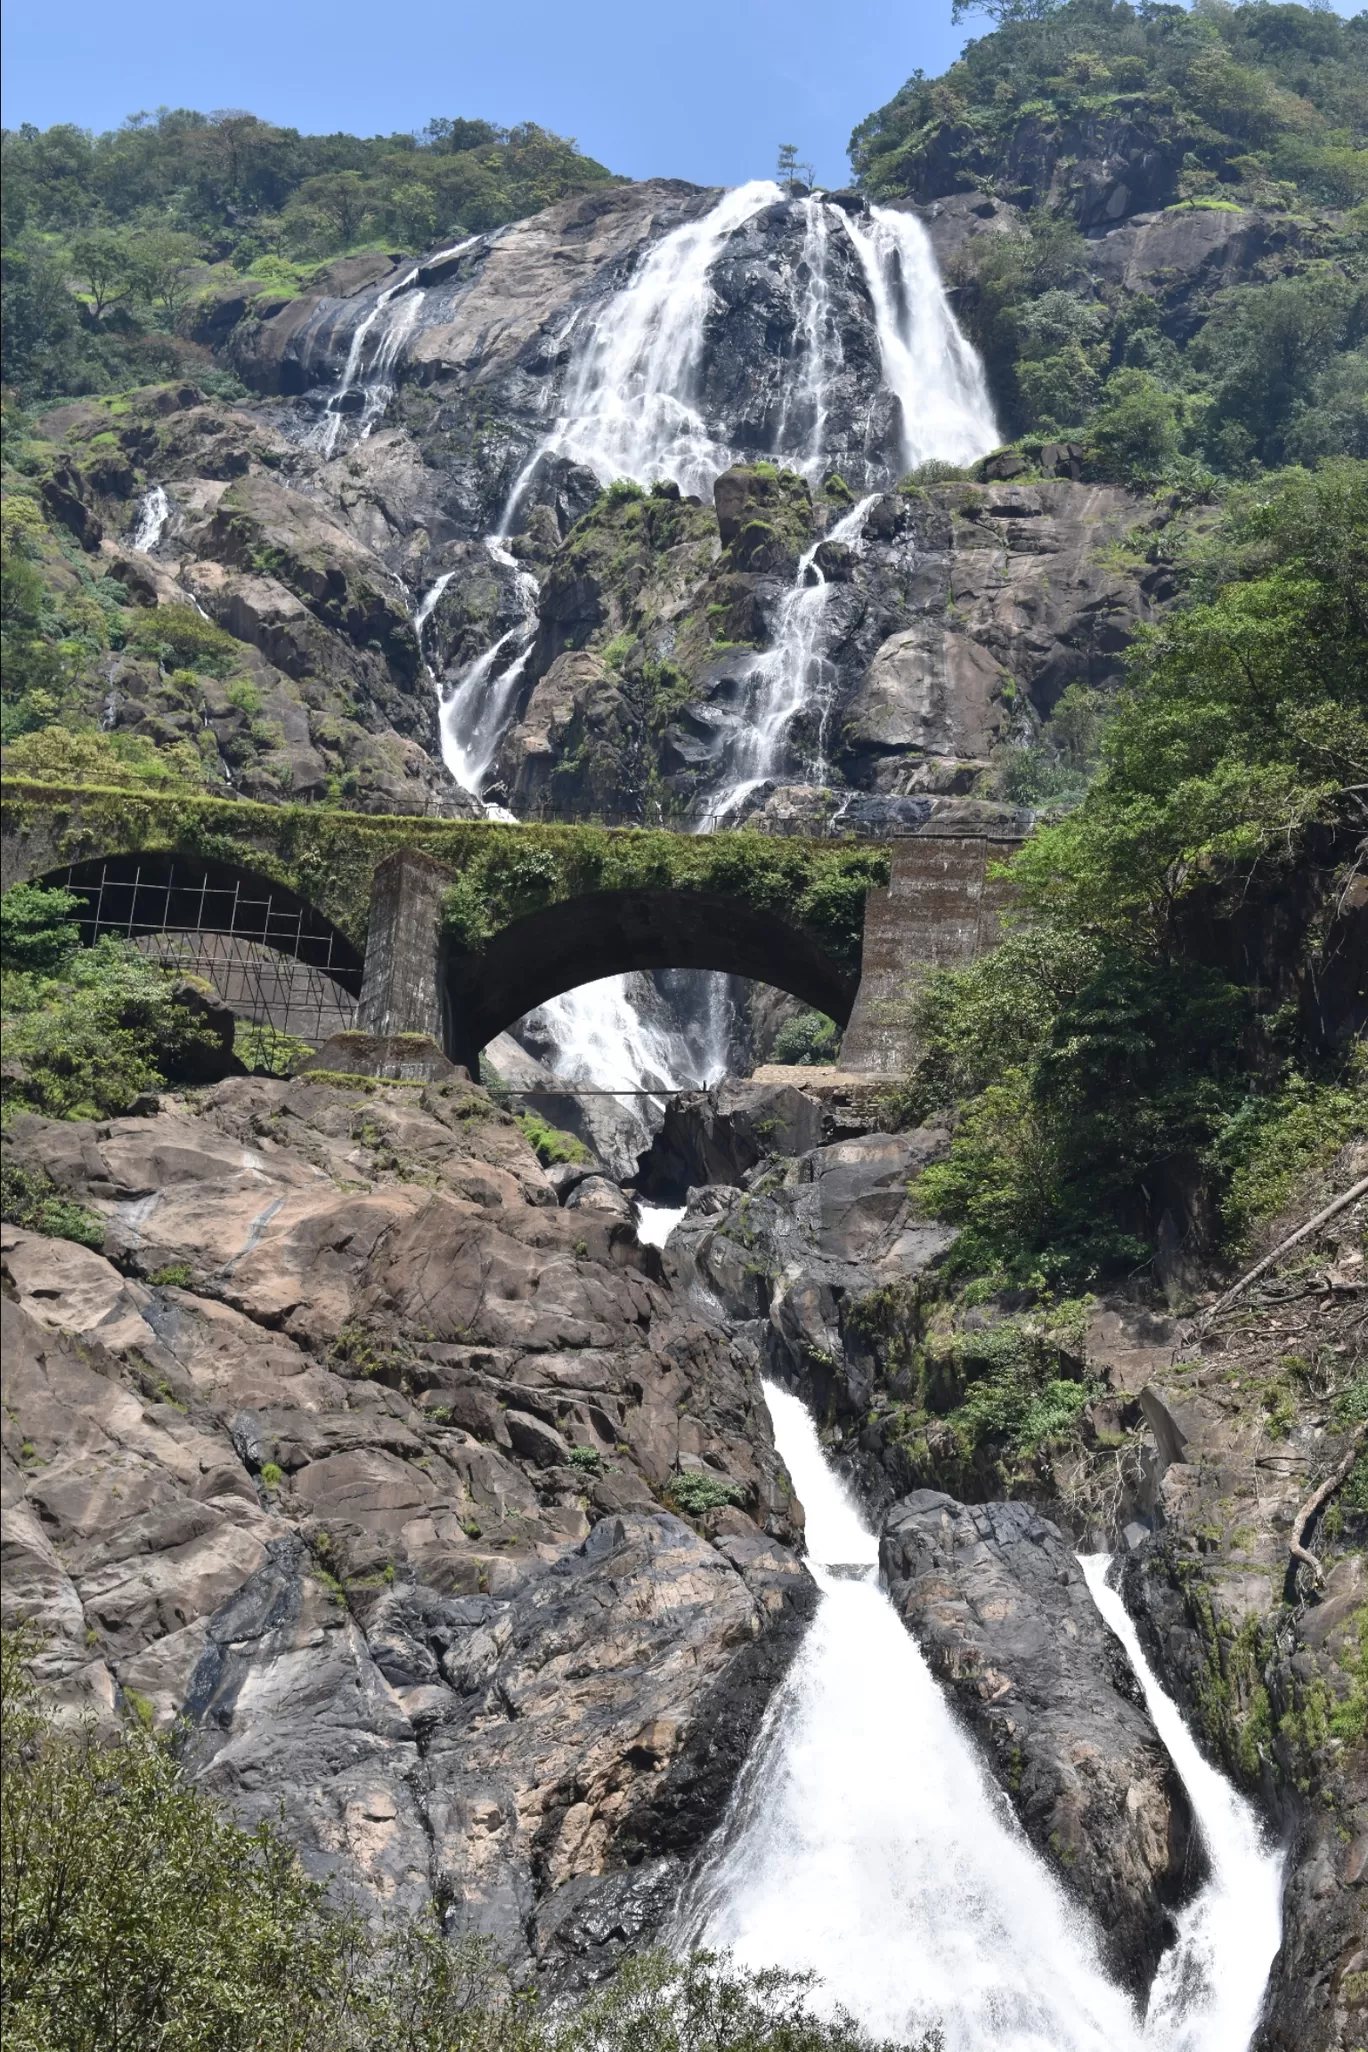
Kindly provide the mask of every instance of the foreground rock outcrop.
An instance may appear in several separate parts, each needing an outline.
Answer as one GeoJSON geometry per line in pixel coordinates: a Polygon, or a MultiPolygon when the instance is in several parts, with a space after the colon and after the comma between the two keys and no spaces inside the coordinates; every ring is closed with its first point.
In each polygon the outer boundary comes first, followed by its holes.
{"type": "Polygon", "coordinates": [[[69,1705],[188,1720],[187,1766],[249,1819],[280,1814],[310,1867],[375,1907],[441,1905],[453,1927],[491,1932],[512,1960],[583,1972],[656,1924],[688,1861],[714,1824],[815,1594],[793,1550],[798,1516],[773,1451],[753,1351],[682,1317],[627,1217],[561,1208],[513,1123],[470,1085],[367,1085],[309,1076],[288,1084],[241,1078],[143,1117],[92,1125],[20,1117],[6,1136],[14,1158],[104,1220],[106,1252],[5,1227],[5,1606],[48,1634],[40,1667],[69,1705]],[[684,1476],[714,1477],[713,1509],[690,1519],[672,1505],[684,1476]]]}
{"type": "Polygon", "coordinates": [[[924,1489],[893,1505],[882,1526],[881,1563],[892,1601],[980,1742],[1032,1841],[1054,1863],[1071,1892],[1093,1911],[1111,1973],[1143,1997],[1171,1932],[1170,1913],[1201,1881],[1205,1864],[1186,1793],[1150,1721],[1125,1655],[1099,1618],[1071,1545],[1056,1525],[1016,1501],[969,1506],[924,1489]]]}

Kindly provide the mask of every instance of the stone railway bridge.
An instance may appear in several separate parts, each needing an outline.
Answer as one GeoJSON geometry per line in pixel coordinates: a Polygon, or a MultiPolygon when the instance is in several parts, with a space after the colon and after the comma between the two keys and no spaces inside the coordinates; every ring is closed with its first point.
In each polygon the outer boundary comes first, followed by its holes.
{"type": "Polygon", "coordinates": [[[719,971],[769,982],[833,1017],[845,1032],[841,1067],[860,1073],[894,1073],[907,1065],[906,991],[920,971],[970,960],[996,941],[1009,888],[992,870],[1018,843],[968,834],[915,834],[888,841],[772,837],[742,830],[703,836],[650,829],[389,818],[205,797],[9,782],[0,827],[4,890],[23,880],[65,884],[84,898],[83,939],[110,932],[161,943],[215,981],[238,1013],[320,1043],[349,1025],[376,1036],[423,1035],[475,1073],[481,1048],[530,1009],[587,981],[626,971],[683,968],[719,971]]]}

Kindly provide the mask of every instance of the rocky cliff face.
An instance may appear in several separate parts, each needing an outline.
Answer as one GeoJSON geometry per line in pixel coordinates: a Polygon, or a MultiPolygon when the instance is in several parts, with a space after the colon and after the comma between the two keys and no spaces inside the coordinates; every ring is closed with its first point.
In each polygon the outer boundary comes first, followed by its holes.
{"type": "Polygon", "coordinates": [[[469,1085],[357,1087],[304,1079],[288,1085],[244,1079],[103,1127],[20,1118],[7,1136],[14,1155],[105,1221],[105,1253],[5,1227],[5,1604],[49,1634],[42,1670],[70,1705],[189,1720],[186,1763],[245,1817],[283,1815],[310,1868],[374,1904],[408,1912],[436,1899],[455,1927],[491,1932],[510,1955],[560,1973],[593,1969],[657,1920],[714,1822],[815,1594],[793,1550],[799,1517],[775,1457],[751,1348],[682,1311],[627,1218],[584,1206],[563,1211],[514,1125],[469,1085]]]}
{"type": "MultiPolygon", "coordinates": [[[[1166,599],[1168,583],[1145,532],[1164,518],[1151,501],[1061,475],[1035,484],[940,485],[897,494],[903,416],[886,381],[869,274],[838,206],[825,205],[820,252],[808,203],[763,204],[719,243],[690,386],[715,447],[741,460],[714,505],[674,494],[600,496],[600,481],[555,434],[579,337],[675,229],[702,230],[717,193],[659,180],[607,189],[420,263],[338,265],[334,292],[280,305],[258,294],[221,347],[262,398],[248,406],[212,403],[190,385],[71,405],[45,416],[38,448],[48,511],[140,608],[194,604],[230,637],[227,655],[155,658],[151,624],[92,679],[104,724],[160,742],[211,736],[206,774],[253,798],[339,801],[371,811],[470,811],[473,803],[443,766],[439,705],[496,645],[525,654],[463,778],[522,810],[638,816],[705,811],[723,782],[726,752],[751,719],[758,656],[808,663],[807,702],[748,807],[796,820],[925,821],[937,801],[972,789],[1002,742],[1028,739],[1070,682],[1109,686],[1133,627],[1166,599]],[[812,648],[784,649],[790,593],[824,584],[812,648]],[[821,409],[821,461],[772,479],[770,452],[806,449],[821,409]],[[507,521],[507,547],[483,539],[507,521]],[[852,523],[857,499],[884,488],[852,523]]],[[[1169,243],[1121,263],[1127,290],[1176,260],[1169,243]]]]}

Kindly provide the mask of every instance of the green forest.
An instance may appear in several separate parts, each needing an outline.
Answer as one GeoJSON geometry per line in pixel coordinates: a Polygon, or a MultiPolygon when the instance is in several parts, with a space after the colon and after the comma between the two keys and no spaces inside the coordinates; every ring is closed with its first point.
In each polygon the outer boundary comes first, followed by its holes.
{"type": "Polygon", "coordinates": [[[21,396],[39,398],[115,390],[178,374],[215,375],[196,320],[197,309],[234,281],[250,279],[289,296],[305,288],[326,258],[371,248],[401,254],[503,225],[612,177],[570,142],[529,123],[502,130],[483,120],[434,118],[421,133],[364,138],[349,135],[307,136],[235,110],[208,114],[164,108],[131,116],[121,129],[97,135],[69,124],[5,131],[3,138],[4,383],[21,396]]]}
{"type": "Polygon", "coordinates": [[[1203,0],[1193,8],[1112,0],[998,0],[999,29],[975,42],[941,79],[916,76],[853,133],[850,151],[860,184],[875,200],[926,199],[960,190],[991,195],[1009,211],[1010,232],[974,236],[949,267],[957,314],[984,355],[1001,419],[1012,437],[1082,436],[1110,467],[1142,477],[1245,474],[1253,467],[1368,453],[1368,18],[1261,0],[1238,6],[1203,0]],[[1242,218],[1246,238],[1239,282],[1198,288],[1176,268],[1147,291],[1124,291],[1098,271],[1098,234],[1111,224],[1104,197],[1076,168],[1104,156],[1139,167],[1125,206],[1242,218]]]}

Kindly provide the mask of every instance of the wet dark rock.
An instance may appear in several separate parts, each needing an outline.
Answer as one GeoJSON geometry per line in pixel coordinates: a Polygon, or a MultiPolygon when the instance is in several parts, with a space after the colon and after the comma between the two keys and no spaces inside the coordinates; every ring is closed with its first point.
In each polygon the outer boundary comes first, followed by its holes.
{"type": "Polygon", "coordinates": [[[764,1157],[804,1154],[819,1142],[821,1131],[820,1104],[790,1086],[771,1086],[728,1080],[705,1092],[685,1093],[671,1098],[662,1128],[640,1161],[636,1188],[650,1202],[681,1203],[691,1187],[707,1184],[735,1184],[764,1157]]]}
{"type": "Polygon", "coordinates": [[[893,1603],[983,1747],[1029,1836],[1077,1898],[1091,1910],[1108,1969],[1137,1994],[1144,1994],[1171,1931],[1171,1914],[1201,1882],[1204,1864],[1185,1791],[1146,1713],[1129,1663],[1094,1606],[1072,1547],[1058,1527],[1020,1502],[963,1505],[932,1490],[919,1490],[892,1507],[884,1520],[880,1560],[893,1603]]]}

